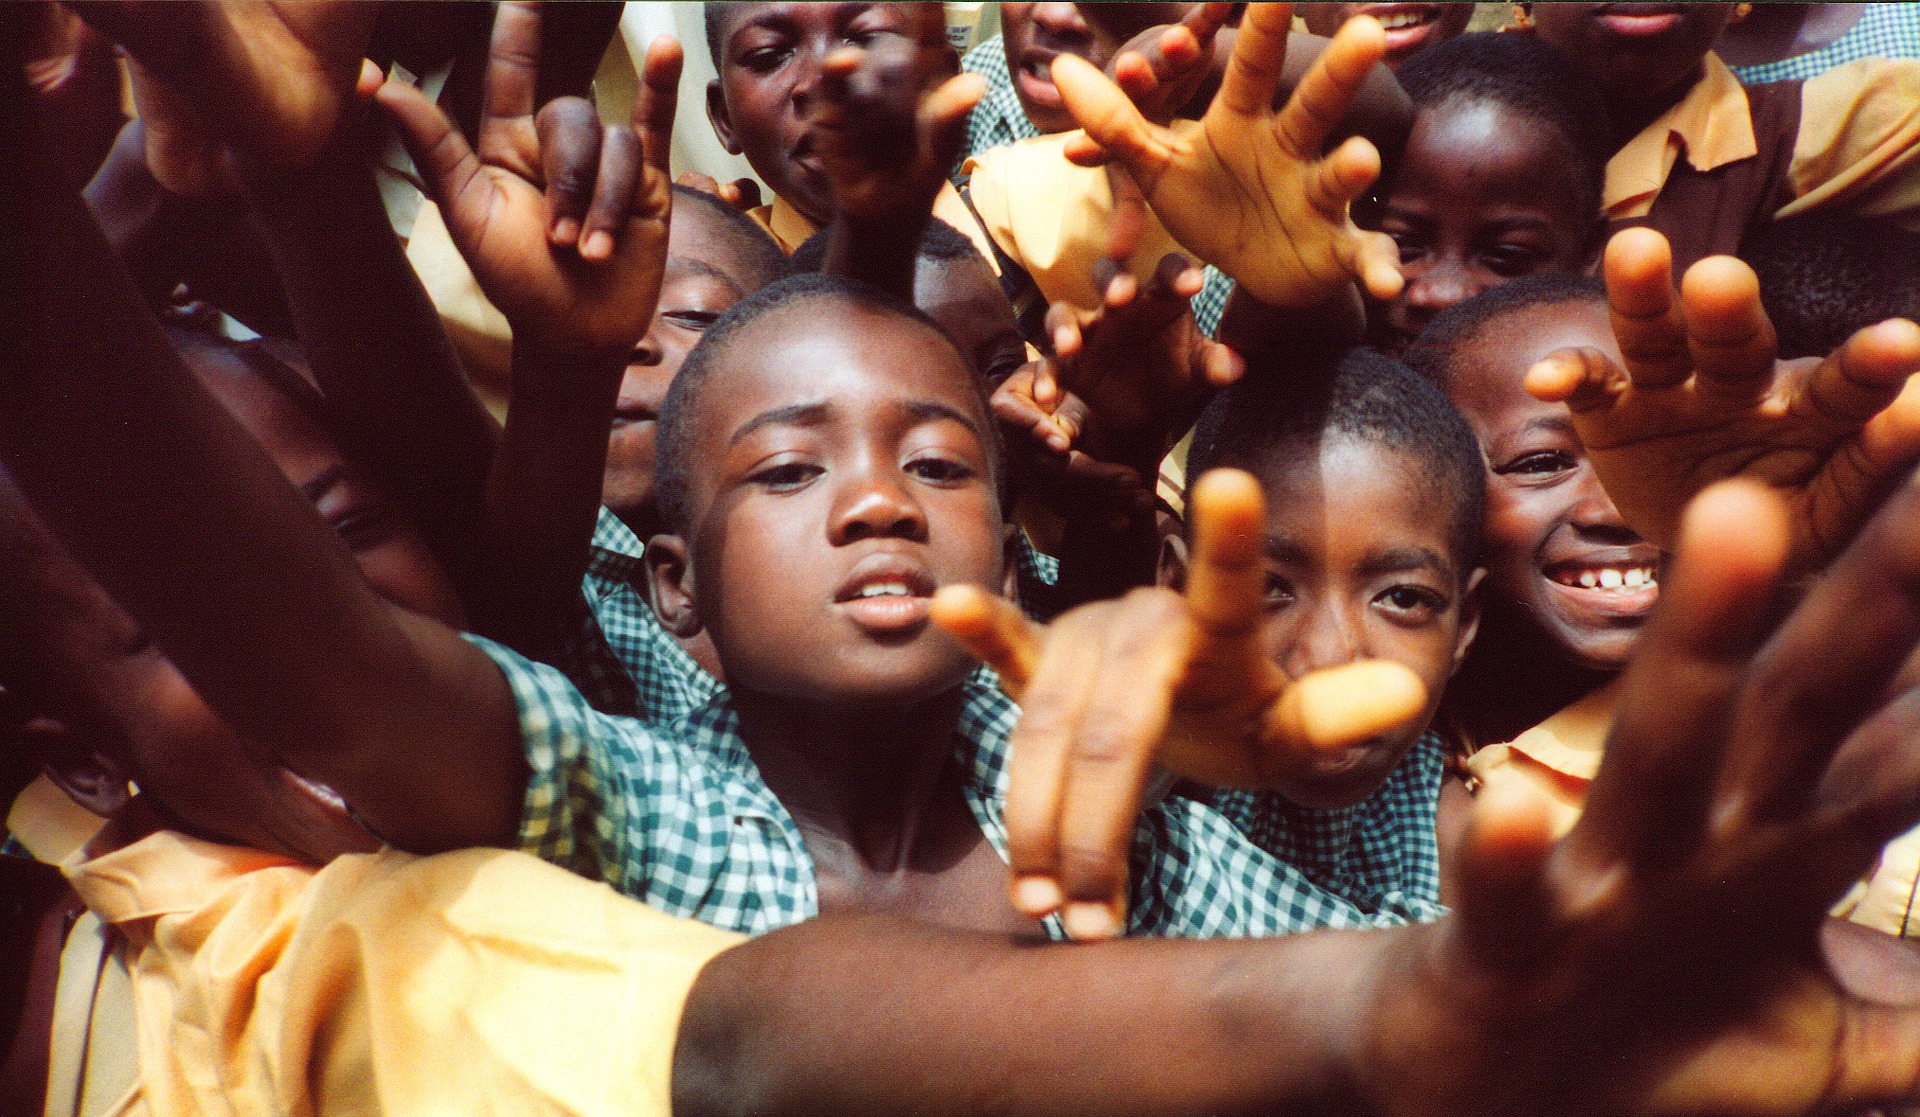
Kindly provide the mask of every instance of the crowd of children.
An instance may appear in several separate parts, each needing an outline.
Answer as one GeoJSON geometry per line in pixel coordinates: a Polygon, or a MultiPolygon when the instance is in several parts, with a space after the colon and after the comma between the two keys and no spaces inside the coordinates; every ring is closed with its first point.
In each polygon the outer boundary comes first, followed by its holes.
{"type": "Polygon", "coordinates": [[[628,120],[608,123],[589,86],[619,11],[504,0],[485,19],[411,3],[0,4],[0,721],[0,1114],[1901,1113],[1920,1106],[1920,388],[1920,62],[1901,56],[1894,5],[1747,21],[1746,4],[1518,4],[1503,30],[1468,33],[1468,4],[1012,4],[963,59],[935,3],[707,3],[708,119],[774,197],[671,165],[682,47],[651,43],[628,120]],[[475,391],[491,352],[505,365],[503,422],[475,391]],[[395,227],[424,193],[411,247],[395,227]]]}

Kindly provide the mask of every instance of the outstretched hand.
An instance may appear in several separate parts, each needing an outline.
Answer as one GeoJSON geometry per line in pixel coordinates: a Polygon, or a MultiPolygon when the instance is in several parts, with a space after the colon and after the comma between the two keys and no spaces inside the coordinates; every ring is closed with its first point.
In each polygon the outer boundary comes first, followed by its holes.
{"type": "Polygon", "coordinates": [[[378,89],[377,100],[393,117],[446,222],[452,240],[473,271],[482,290],[513,326],[516,342],[556,353],[605,354],[630,352],[651,321],[663,267],[671,198],[668,152],[682,56],[676,41],[657,39],[648,51],[630,124],[602,127],[593,106],[581,98],[559,98],[534,112],[541,15],[533,3],[502,3],[496,18],[476,151],[437,105],[409,84],[388,81],[378,89]]]}
{"type": "Polygon", "coordinates": [[[838,48],[823,59],[818,96],[811,101],[809,139],[824,166],[837,211],[860,220],[911,219],[923,222],[963,146],[969,113],[985,90],[985,79],[976,74],[955,74],[952,53],[943,40],[936,44],[920,43],[901,35],[886,35],[866,46],[851,45],[838,48]]]}
{"type": "Polygon", "coordinates": [[[1260,640],[1266,577],[1262,554],[1265,509],[1257,480],[1238,471],[1216,471],[1201,479],[1192,492],[1193,553],[1185,592],[1149,588],[1075,609],[1044,628],[1027,620],[1014,605],[974,587],[943,587],[933,600],[934,620],[993,668],[1025,711],[1012,737],[1006,821],[1016,907],[1036,917],[1062,908],[1068,932],[1079,938],[1108,938],[1122,927],[1130,840],[1147,785],[1158,765],[1177,775],[1213,784],[1283,788],[1320,753],[1396,727],[1424,709],[1425,689],[1410,671],[1395,662],[1365,661],[1290,679],[1266,656],[1260,640]]]}
{"type": "Polygon", "coordinates": [[[1920,325],[1897,319],[1862,330],[1825,360],[1776,361],[1776,337],[1760,303],[1757,279],[1748,265],[1729,257],[1709,257],[1690,268],[1675,293],[1666,240],[1651,229],[1628,229],[1614,236],[1604,262],[1612,323],[1626,361],[1624,369],[1595,350],[1552,353],[1528,373],[1527,387],[1537,398],[1567,402],[1585,449],[1611,499],[1634,529],[1654,543],[1671,546],[1685,502],[1715,480],[1738,476],[1765,483],[1786,498],[1792,525],[1791,563],[1797,571],[1818,568],[1840,551],[1885,494],[1920,457],[1920,387],[1907,390],[1908,379],[1920,371],[1920,325]]]}
{"type": "Polygon", "coordinates": [[[1582,820],[1556,848],[1543,809],[1523,791],[1488,793],[1470,821],[1455,920],[1426,930],[1432,946],[1386,959],[1359,1079],[1381,1097],[1419,1100],[1386,1107],[1392,1113],[1798,1113],[1845,1110],[1912,1095],[1920,1083],[1920,1009],[1873,1004],[1847,994],[1823,966],[1817,938],[1828,908],[1873,861],[1884,843],[1920,820],[1920,768],[1909,745],[1920,728],[1920,694],[1887,697],[1888,684],[1920,638],[1920,487],[1907,483],[1781,625],[1771,623],[1792,543],[1793,515],[1781,497],[1750,481],[1711,488],[1687,510],[1662,600],[1625,675],[1620,711],[1582,820]]]}
{"type": "Polygon", "coordinates": [[[1121,89],[1084,60],[1064,53],[1054,61],[1054,80],[1074,118],[1094,141],[1128,171],[1163,224],[1183,246],[1234,278],[1262,301],[1277,307],[1311,307],[1328,301],[1358,279],[1375,298],[1390,299],[1401,290],[1397,249],[1386,235],[1364,232],[1352,223],[1348,208],[1380,174],[1380,155],[1369,141],[1355,136],[1323,158],[1319,149],[1353,102],[1371,67],[1384,56],[1384,31],[1367,17],[1348,21],[1277,113],[1271,106],[1282,72],[1291,15],[1289,4],[1249,6],[1219,91],[1201,122],[1179,121],[1164,127],[1149,122],[1121,89]]]}

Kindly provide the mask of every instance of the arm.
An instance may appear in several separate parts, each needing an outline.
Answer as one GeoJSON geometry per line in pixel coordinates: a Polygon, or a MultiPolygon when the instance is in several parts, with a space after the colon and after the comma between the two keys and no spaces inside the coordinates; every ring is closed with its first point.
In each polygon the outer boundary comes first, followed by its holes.
{"type": "Polygon", "coordinates": [[[19,187],[4,191],[4,273],[10,299],[0,406],[0,454],[21,488],[69,550],[148,631],[222,720],[243,735],[270,744],[288,765],[341,791],[376,828],[397,842],[428,849],[512,840],[526,777],[510,695],[493,664],[449,630],[398,613],[368,588],[347,552],[261,451],[179,363],[76,196],[58,187],[43,158],[44,145],[9,125],[0,140],[19,187]]]}

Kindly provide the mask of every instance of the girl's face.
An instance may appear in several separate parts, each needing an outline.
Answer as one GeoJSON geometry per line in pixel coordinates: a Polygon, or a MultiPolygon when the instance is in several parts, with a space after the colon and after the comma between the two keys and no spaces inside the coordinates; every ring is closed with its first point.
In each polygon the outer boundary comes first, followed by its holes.
{"type": "Polygon", "coordinates": [[[1401,294],[1374,314],[1376,344],[1397,354],[1405,348],[1437,313],[1482,291],[1533,273],[1586,271],[1600,242],[1600,216],[1583,208],[1594,192],[1577,188],[1564,148],[1552,133],[1531,118],[1497,102],[1456,97],[1419,110],[1398,170],[1372,223],[1399,243],[1405,286],[1401,294]]]}

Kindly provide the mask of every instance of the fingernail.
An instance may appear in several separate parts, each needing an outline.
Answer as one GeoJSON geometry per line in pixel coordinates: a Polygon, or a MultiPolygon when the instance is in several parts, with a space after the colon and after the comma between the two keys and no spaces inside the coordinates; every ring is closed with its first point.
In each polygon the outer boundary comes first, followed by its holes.
{"type": "Polygon", "coordinates": [[[552,242],[557,245],[571,244],[578,238],[580,230],[580,221],[572,217],[563,217],[555,222],[551,236],[552,242]]]}
{"type": "Polygon", "coordinates": [[[603,230],[596,230],[587,236],[581,247],[581,256],[595,260],[606,259],[612,254],[613,238],[609,233],[603,230]]]}
{"type": "Polygon", "coordinates": [[[1056,881],[1045,877],[1024,877],[1015,881],[1013,888],[1013,901],[1016,909],[1029,916],[1040,917],[1057,910],[1065,899],[1056,881]]]}
{"type": "Polygon", "coordinates": [[[1101,903],[1077,902],[1066,905],[1062,915],[1063,925],[1072,939],[1087,941],[1113,938],[1118,934],[1119,928],[1112,909],[1109,905],[1101,903]]]}

